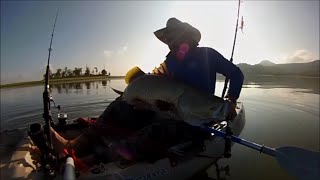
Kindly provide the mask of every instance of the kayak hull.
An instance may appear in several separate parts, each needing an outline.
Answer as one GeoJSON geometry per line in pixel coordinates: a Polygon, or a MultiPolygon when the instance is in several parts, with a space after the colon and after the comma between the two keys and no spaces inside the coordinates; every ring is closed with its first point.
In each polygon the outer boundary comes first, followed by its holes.
{"type": "MultiPolygon", "coordinates": [[[[79,179],[101,179],[106,180],[110,179],[121,180],[149,179],[153,180],[167,179],[188,179],[200,172],[204,171],[219,159],[224,154],[224,139],[213,135],[207,140],[205,140],[204,150],[195,156],[185,157],[187,158],[173,160],[170,158],[164,158],[152,163],[144,162],[140,162],[130,165],[125,165],[120,162],[112,162],[105,164],[101,164],[91,168],[91,170],[87,173],[81,173],[76,177],[79,179]]],[[[38,171],[30,152],[32,144],[30,138],[26,135],[20,142],[14,152],[7,156],[1,158],[1,174],[0,179],[43,179],[44,177],[42,172],[38,171]]],[[[243,105],[240,101],[237,105],[237,116],[231,123],[232,130],[234,135],[239,136],[245,124],[245,113],[243,105]]],[[[225,131],[226,122],[223,122],[215,125],[215,129],[225,131]]],[[[58,174],[55,179],[63,179],[63,174],[58,174]]]]}

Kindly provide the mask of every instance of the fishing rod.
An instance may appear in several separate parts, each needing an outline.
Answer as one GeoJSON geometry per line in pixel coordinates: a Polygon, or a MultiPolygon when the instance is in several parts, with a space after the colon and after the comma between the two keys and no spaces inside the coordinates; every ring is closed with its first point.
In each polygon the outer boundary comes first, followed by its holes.
{"type": "Polygon", "coordinates": [[[49,91],[49,87],[50,59],[51,55],[54,32],[58,16],[59,10],[58,8],[52,31],[50,43],[48,51],[49,51],[47,62],[45,78],[45,82],[43,96],[43,107],[44,109],[43,116],[45,123],[44,127],[38,123],[31,124],[28,128],[28,134],[34,144],[38,147],[41,152],[41,159],[40,164],[45,176],[51,177],[55,176],[58,165],[58,161],[59,155],[54,151],[52,139],[51,128],[53,124],[53,121],[51,113],[50,106],[51,101],[53,101],[50,95],[49,91]]]}
{"type": "MultiPolygon", "coordinates": [[[[240,12],[240,8],[241,0],[239,0],[238,5],[237,18],[235,31],[233,45],[231,55],[230,62],[233,62],[233,57],[235,46],[237,34],[238,28],[239,16],[240,12]]],[[[229,79],[226,77],[223,90],[222,93],[222,98],[226,97],[225,96],[225,93],[228,85],[229,79]]]]}
{"type": "Polygon", "coordinates": [[[47,63],[45,79],[45,83],[43,95],[43,104],[44,110],[43,117],[45,121],[45,131],[47,138],[48,144],[50,149],[53,149],[52,138],[51,132],[50,130],[52,121],[52,117],[50,109],[50,104],[51,100],[49,92],[49,74],[50,68],[49,66],[52,48],[52,44],[53,40],[54,32],[58,16],[58,14],[59,10],[58,10],[56,15],[52,32],[51,36],[50,45],[48,51],[49,51],[47,63]]]}
{"type": "MultiPolygon", "coordinates": [[[[231,157],[231,137],[232,133],[231,126],[229,120],[227,120],[226,134],[228,134],[225,137],[225,148],[224,157],[229,158],[231,157]]],[[[238,28],[239,18],[240,10],[240,6],[241,0],[239,0],[238,5],[237,19],[236,23],[234,39],[233,44],[231,56],[230,60],[231,64],[233,61],[233,57],[235,46],[237,34],[238,28]]],[[[225,93],[228,85],[229,80],[230,79],[226,77],[222,93],[222,98],[224,98],[225,97],[225,93]]]]}

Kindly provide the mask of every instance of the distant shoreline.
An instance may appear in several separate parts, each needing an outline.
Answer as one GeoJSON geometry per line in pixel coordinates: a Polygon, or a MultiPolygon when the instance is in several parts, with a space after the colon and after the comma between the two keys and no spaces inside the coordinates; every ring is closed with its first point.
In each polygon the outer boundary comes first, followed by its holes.
{"type": "MultiPolygon", "coordinates": [[[[84,76],[80,77],[75,77],[57,78],[49,79],[49,85],[58,84],[74,82],[83,82],[94,81],[98,81],[114,79],[122,79],[125,77],[123,76],[84,76]]],[[[31,81],[15,83],[12,83],[0,85],[0,89],[4,88],[19,87],[23,87],[39,85],[44,85],[44,80],[39,80],[41,81],[31,81]]]]}
{"type": "MultiPolygon", "coordinates": [[[[318,79],[320,78],[319,76],[315,76],[299,75],[280,75],[264,74],[248,74],[244,73],[244,77],[246,80],[246,77],[272,77],[287,78],[303,78],[314,79],[318,79]]],[[[220,79],[218,80],[222,79],[225,79],[225,76],[218,74],[217,75],[217,80],[220,79]]]]}
{"type": "MultiPolygon", "coordinates": [[[[80,77],[74,77],[58,78],[50,79],[49,82],[50,85],[67,83],[80,82],[98,81],[116,79],[124,79],[124,76],[84,76],[80,77]]],[[[44,80],[39,80],[41,81],[33,81],[14,83],[0,85],[0,89],[4,88],[19,87],[25,87],[29,86],[42,85],[44,84],[44,80]]],[[[253,74],[244,74],[245,77],[277,77],[282,78],[280,77],[286,78],[284,77],[294,78],[298,78],[319,79],[320,77],[316,76],[312,76],[292,75],[271,75],[263,74],[259,75],[253,74]]],[[[217,76],[217,80],[224,80],[225,76],[218,74],[217,76]]]]}

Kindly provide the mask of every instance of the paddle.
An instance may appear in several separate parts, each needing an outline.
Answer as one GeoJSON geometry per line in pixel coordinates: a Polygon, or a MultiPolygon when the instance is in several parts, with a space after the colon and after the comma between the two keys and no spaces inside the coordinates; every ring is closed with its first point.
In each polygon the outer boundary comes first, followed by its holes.
{"type": "MultiPolygon", "coordinates": [[[[235,136],[231,136],[232,141],[248,147],[256,150],[262,153],[275,157],[277,160],[279,165],[289,174],[300,179],[309,180],[318,180],[320,176],[320,153],[318,152],[308,150],[296,147],[290,146],[285,146],[276,148],[272,148],[262,145],[257,144],[235,136]]],[[[226,136],[225,132],[220,131],[209,127],[202,127],[206,130],[220,137],[224,137],[226,136]]]]}

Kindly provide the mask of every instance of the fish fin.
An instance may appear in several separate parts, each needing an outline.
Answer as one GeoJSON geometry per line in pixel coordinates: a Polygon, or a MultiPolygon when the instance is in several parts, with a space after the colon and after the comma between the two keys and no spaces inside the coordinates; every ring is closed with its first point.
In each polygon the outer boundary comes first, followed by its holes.
{"type": "Polygon", "coordinates": [[[130,104],[135,106],[136,109],[151,109],[152,111],[152,105],[149,103],[141,99],[137,98],[136,98],[132,100],[130,104]]]}
{"type": "Polygon", "coordinates": [[[109,86],[108,87],[110,88],[116,93],[120,95],[121,96],[122,96],[124,92],[121,91],[113,88],[109,86]]]}
{"type": "Polygon", "coordinates": [[[174,111],[175,109],[175,108],[174,104],[161,100],[156,100],[155,103],[156,106],[159,110],[164,111],[174,111]]]}

